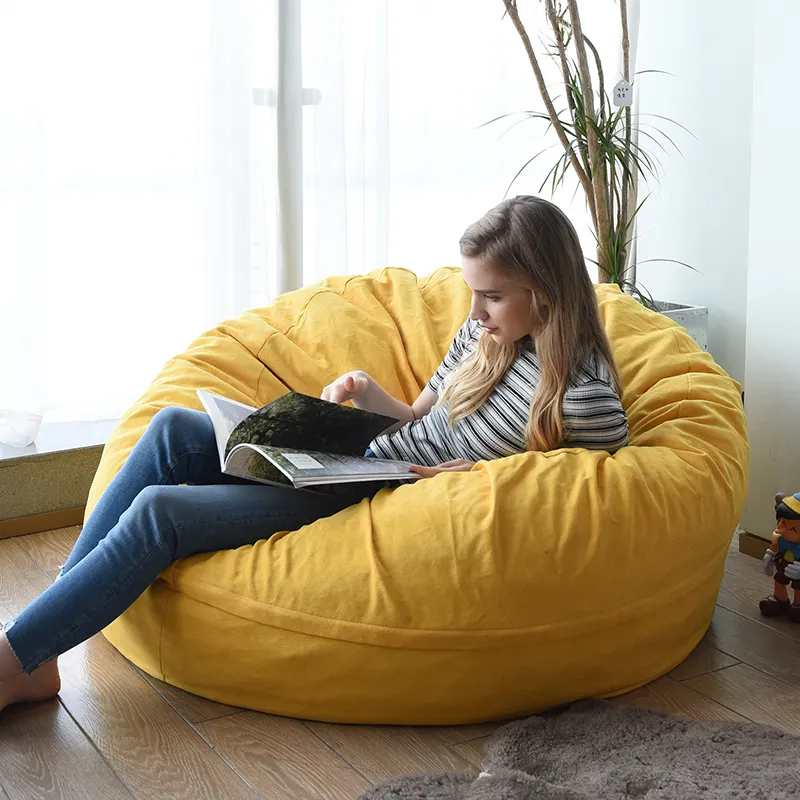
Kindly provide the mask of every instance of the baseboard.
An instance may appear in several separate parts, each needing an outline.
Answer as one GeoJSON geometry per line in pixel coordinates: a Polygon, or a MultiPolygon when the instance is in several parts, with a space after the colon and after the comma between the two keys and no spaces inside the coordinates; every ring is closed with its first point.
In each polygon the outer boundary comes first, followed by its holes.
{"type": "Polygon", "coordinates": [[[3,539],[82,524],[84,519],[85,505],[74,508],[66,509],[6,520],[0,520],[0,539],[3,539]]]}
{"type": "Polygon", "coordinates": [[[739,551],[747,555],[760,559],[762,559],[771,542],[767,540],[745,531],[739,531],[739,551]]]}

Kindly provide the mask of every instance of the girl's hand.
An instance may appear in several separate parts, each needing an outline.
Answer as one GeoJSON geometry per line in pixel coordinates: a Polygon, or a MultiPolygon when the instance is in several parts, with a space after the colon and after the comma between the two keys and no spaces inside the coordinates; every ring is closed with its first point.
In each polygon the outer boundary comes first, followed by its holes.
{"type": "Polygon", "coordinates": [[[324,387],[320,396],[322,400],[324,400],[335,403],[344,403],[364,393],[370,387],[370,377],[362,371],[357,370],[346,373],[338,378],[332,383],[324,387]]]}
{"type": "Polygon", "coordinates": [[[470,471],[476,462],[463,459],[457,459],[457,460],[445,462],[435,467],[430,467],[412,464],[409,468],[410,471],[418,473],[423,477],[431,477],[442,472],[470,471]]]}

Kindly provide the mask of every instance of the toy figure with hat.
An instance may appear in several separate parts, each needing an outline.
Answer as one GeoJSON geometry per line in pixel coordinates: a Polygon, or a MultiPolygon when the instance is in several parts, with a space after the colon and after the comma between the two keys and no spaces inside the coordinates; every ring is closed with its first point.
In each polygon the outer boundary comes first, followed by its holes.
{"type": "Polygon", "coordinates": [[[800,493],[790,494],[779,493],[775,497],[775,503],[777,526],[772,535],[772,541],[763,558],[763,570],[767,576],[774,576],[774,594],[761,600],[759,606],[763,616],[776,616],[787,614],[790,620],[800,623],[800,493]],[[793,603],[789,599],[789,584],[794,592],[793,603]]]}

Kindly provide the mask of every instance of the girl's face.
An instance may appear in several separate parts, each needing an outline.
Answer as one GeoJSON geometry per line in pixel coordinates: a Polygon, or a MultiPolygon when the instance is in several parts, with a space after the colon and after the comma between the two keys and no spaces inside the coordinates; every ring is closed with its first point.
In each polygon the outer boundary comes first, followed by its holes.
{"type": "Polygon", "coordinates": [[[492,263],[484,259],[464,257],[462,263],[462,272],[465,282],[472,292],[470,319],[477,320],[488,334],[500,344],[511,344],[527,334],[533,334],[546,318],[548,309],[537,301],[533,291],[519,282],[507,276],[492,263]]]}

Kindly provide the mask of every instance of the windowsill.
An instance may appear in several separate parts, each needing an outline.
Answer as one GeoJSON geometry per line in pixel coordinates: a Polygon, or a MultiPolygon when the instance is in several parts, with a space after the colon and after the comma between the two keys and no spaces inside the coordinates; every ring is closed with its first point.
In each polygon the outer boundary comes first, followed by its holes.
{"type": "Polygon", "coordinates": [[[0,538],[76,524],[82,520],[92,481],[99,465],[105,443],[118,423],[117,419],[92,421],[43,423],[35,442],[24,449],[0,443],[0,538]]]}
{"type": "Polygon", "coordinates": [[[118,419],[106,419],[108,420],[43,423],[35,442],[28,446],[22,448],[0,443],[0,462],[68,451],[104,445],[119,421],[118,419]]]}

